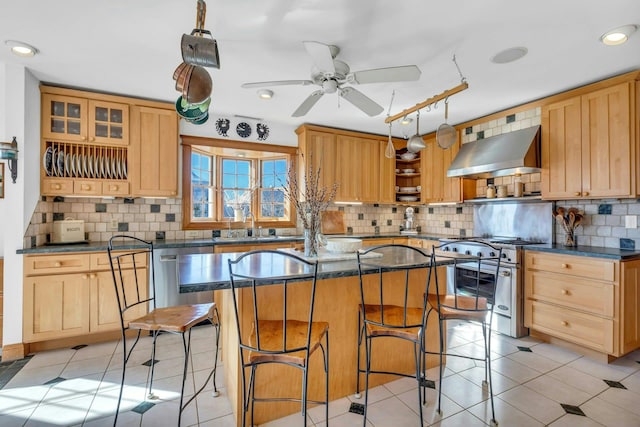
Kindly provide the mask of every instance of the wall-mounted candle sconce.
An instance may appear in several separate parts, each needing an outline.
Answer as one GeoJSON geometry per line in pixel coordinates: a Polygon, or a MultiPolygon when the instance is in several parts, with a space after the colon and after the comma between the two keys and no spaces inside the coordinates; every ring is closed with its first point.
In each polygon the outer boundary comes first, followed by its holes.
{"type": "Polygon", "coordinates": [[[13,137],[12,142],[0,142],[0,159],[4,160],[8,160],[8,165],[13,183],[16,183],[17,175],[17,170],[18,148],[17,144],[16,137],[13,137]]]}

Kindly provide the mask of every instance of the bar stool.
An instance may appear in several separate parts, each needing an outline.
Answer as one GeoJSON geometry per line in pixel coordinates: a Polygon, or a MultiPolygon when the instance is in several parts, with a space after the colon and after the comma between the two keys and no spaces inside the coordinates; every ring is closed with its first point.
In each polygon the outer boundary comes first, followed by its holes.
{"type": "Polygon", "coordinates": [[[307,403],[325,404],[325,419],[328,427],[329,379],[329,323],[313,320],[318,266],[317,262],[310,262],[293,254],[274,250],[256,250],[244,254],[235,259],[229,259],[229,269],[239,343],[239,353],[242,370],[242,426],[246,425],[246,413],[251,405],[250,423],[254,426],[254,407],[256,402],[292,401],[301,403],[301,413],[307,426],[307,403]],[[302,384],[301,397],[255,397],[257,367],[273,363],[290,366],[302,371],[302,384]],[[307,392],[309,358],[318,348],[322,351],[325,375],[325,401],[308,401],[307,392]],[[298,286],[310,286],[310,297],[308,302],[293,299],[291,295],[298,286]],[[274,312],[274,307],[281,307],[283,311],[280,317],[274,312]],[[247,388],[246,369],[251,369],[247,388]],[[250,320],[252,328],[247,327],[250,320]]]}
{"type": "Polygon", "coordinates": [[[430,307],[428,315],[432,312],[437,313],[440,336],[439,345],[440,368],[439,372],[438,413],[442,413],[441,406],[443,366],[443,356],[452,357],[460,357],[485,362],[485,377],[483,383],[483,388],[489,388],[492,416],[491,425],[497,426],[494,403],[491,370],[491,329],[493,317],[493,308],[496,292],[497,278],[499,273],[502,250],[487,243],[471,239],[459,240],[432,247],[431,256],[432,273],[435,280],[436,293],[427,294],[430,307]],[[481,358],[446,352],[444,341],[446,320],[464,320],[480,324],[483,333],[484,345],[484,357],[481,358]],[[451,264],[448,270],[455,274],[447,274],[447,284],[441,284],[435,271],[436,265],[436,257],[441,261],[448,260],[451,264]],[[454,253],[449,248],[455,243],[469,245],[475,248],[469,252],[479,255],[466,255],[454,253]]]}
{"type": "Polygon", "coordinates": [[[152,392],[157,338],[162,333],[181,334],[184,353],[184,359],[178,420],[177,425],[181,426],[181,414],[206,386],[213,376],[214,398],[219,394],[215,382],[215,378],[220,330],[218,311],[215,303],[195,304],[161,308],[156,308],[155,297],[156,293],[152,243],[128,235],[115,235],[108,241],[108,253],[117,299],[123,346],[123,369],[114,423],[116,427],[122,396],[127,363],[141,336],[142,331],[148,331],[152,336],[152,350],[150,368],[151,373],[149,382],[148,399],[158,399],[152,392]],[[184,390],[187,373],[191,342],[191,331],[193,327],[207,320],[216,328],[214,367],[200,389],[184,404],[184,390]],[[126,334],[130,330],[136,330],[135,340],[128,350],[126,334]],[[151,273],[147,276],[146,271],[151,273]]]}
{"type": "MultiPolygon", "coordinates": [[[[423,425],[423,410],[420,401],[427,383],[425,376],[425,358],[421,357],[425,346],[426,294],[428,288],[429,268],[431,257],[420,249],[406,245],[390,244],[370,248],[357,253],[361,301],[359,308],[359,324],[356,391],[356,398],[360,398],[360,375],[365,373],[365,393],[363,426],[366,426],[369,383],[369,373],[388,374],[415,378],[418,383],[418,397],[420,412],[420,425],[423,425]],[[415,373],[410,375],[405,373],[376,370],[371,370],[372,348],[372,339],[381,337],[396,338],[413,343],[415,359],[415,373]],[[361,349],[363,342],[365,346],[365,367],[361,367],[361,349]],[[372,272],[378,276],[365,284],[363,276],[373,277],[372,272]],[[416,304],[416,299],[421,302],[416,304]]],[[[382,357],[393,357],[389,353],[382,357]]]]}

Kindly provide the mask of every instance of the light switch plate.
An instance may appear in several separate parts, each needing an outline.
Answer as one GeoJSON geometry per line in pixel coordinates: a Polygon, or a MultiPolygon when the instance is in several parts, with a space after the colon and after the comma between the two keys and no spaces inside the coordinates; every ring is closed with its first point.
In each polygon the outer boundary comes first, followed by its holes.
{"type": "Polygon", "coordinates": [[[626,215],[625,218],[625,228],[629,228],[627,229],[633,228],[637,228],[637,216],[635,215],[626,215]]]}

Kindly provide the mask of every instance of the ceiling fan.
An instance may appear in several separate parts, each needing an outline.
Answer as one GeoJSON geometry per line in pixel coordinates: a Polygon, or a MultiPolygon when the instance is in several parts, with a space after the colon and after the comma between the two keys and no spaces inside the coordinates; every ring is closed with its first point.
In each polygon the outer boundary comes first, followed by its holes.
{"type": "Polygon", "coordinates": [[[319,100],[323,95],[337,92],[343,98],[370,116],[375,116],[383,112],[383,107],[378,104],[356,89],[344,84],[361,84],[412,81],[418,80],[421,74],[420,69],[415,65],[411,65],[373,69],[351,72],[348,64],[335,58],[340,51],[339,47],[312,41],[303,41],[304,47],[313,60],[313,65],[311,73],[311,80],[288,80],[244,83],[241,87],[246,88],[258,88],[268,86],[291,85],[319,85],[321,89],[312,92],[294,112],[291,116],[296,117],[304,116],[319,100]]]}

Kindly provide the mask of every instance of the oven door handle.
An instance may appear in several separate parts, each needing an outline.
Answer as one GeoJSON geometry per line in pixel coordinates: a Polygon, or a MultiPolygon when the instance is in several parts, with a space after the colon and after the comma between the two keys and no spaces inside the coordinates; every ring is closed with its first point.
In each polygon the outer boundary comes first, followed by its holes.
{"type": "Polygon", "coordinates": [[[499,273],[500,276],[505,277],[509,277],[511,276],[511,272],[508,270],[501,270],[499,273]]]}

